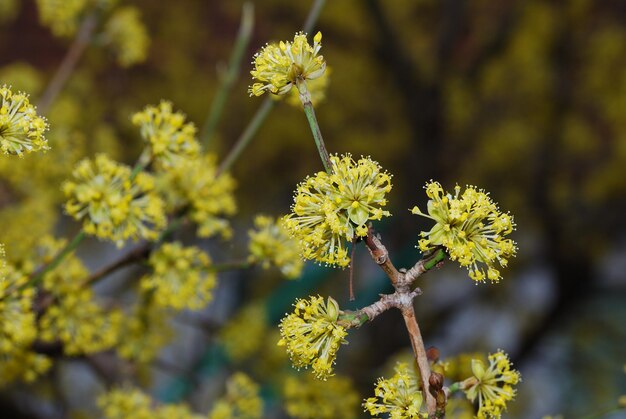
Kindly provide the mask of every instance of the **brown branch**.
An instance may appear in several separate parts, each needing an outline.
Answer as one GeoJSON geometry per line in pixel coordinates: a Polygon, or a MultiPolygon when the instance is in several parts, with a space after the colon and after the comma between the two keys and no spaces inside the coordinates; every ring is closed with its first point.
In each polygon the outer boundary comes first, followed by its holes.
{"type": "MultiPolygon", "coordinates": [[[[398,308],[402,313],[420,373],[422,388],[429,416],[433,418],[437,417],[437,398],[431,393],[429,381],[431,374],[428,358],[418,324],[416,320],[413,305],[413,299],[422,292],[419,290],[411,291],[410,286],[414,279],[433,266],[431,256],[417,263],[411,270],[411,275],[407,278],[405,274],[397,269],[390,260],[388,251],[370,226],[365,242],[373,259],[388,276],[396,292],[388,296],[382,296],[380,301],[364,309],[366,314],[370,314],[374,317],[391,306],[398,308]]],[[[439,255],[440,251],[435,253],[439,255]]]]}

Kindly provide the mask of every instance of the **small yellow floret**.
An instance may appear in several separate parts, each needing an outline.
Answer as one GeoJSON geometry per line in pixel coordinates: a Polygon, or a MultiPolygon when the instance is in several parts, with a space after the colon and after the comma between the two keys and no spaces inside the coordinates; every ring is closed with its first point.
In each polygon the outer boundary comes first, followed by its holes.
{"type": "Polygon", "coordinates": [[[501,277],[499,270],[494,267],[496,262],[505,268],[509,258],[515,255],[517,249],[514,240],[504,238],[514,230],[515,225],[510,214],[500,212],[497,206],[485,192],[468,185],[462,195],[460,186],[455,186],[455,195],[446,194],[438,182],[430,182],[426,187],[426,194],[430,199],[427,206],[428,214],[423,213],[418,207],[414,207],[410,212],[431,219],[437,223],[430,231],[421,233],[422,238],[419,242],[420,251],[427,251],[443,245],[452,260],[456,260],[469,270],[469,277],[478,282],[488,279],[493,282],[498,282],[501,277]],[[486,269],[479,265],[484,264],[486,269]]]}
{"type": "Polygon", "coordinates": [[[140,12],[137,7],[127,6],[116,9],[105,25],[104,30],[104,35],[108,40],[117,57],[118,63],[123,67],[128,67],[143,62],[147,57],[150,44],[150,39],[147,31],[140,17],[140,12]]]}
{"type": "Polygon", "coordinates": [[[249,231],[250,242],[248,247],[250,253],[249,260],[254,263],[259,263],[266,269],[273,265],[279,268],[286,277],[292,279],[300,276],[303,266],[303,262],[300,256],[301,251],[299,242],[290,237],[289,233],[282,223],[281,219],[276,220],[271,217],[259,215],[254,220],[255,229],[249,231]]]}
{"type": "Polygon", "coordinates": [[[283,385],[284,405],[289,416],[298,419],[353,419],[357,417],[357,410],[359,402],[359,397],[352,382],[348,377],[338,376],[333,376],[324,381],[318,380],[309,375],[297,374],[299,375],[287,377],[283,385]]]}
{"type": "Polygon", "coordinates": [[[157,238],[160,231],[166,224],[163,201],[154,193],[154,179],[146,173],[140,173],[131,181],[131,170],[126,166],[110,160],[106,155],[100,154],[93,160],[85,159],[78,163],[73,172],[73,180],[64,182],[62,189],[68,199],[65,205],[65,211],[77,220],[82,220],[85,233],[104,239],[112,240],[120,247],[125,240],[142,238],[152,240],[157,238]]]}
{"type": "Polygon", "coordinates": [[[36,108],[29,103],[28,95],[21,93],[13,93],[9,87],[3,85],[0,89],[0,151],[5,154],[11,154],[21,156],[25,153],[49,149],[44,133],[49,128],[46,119],[36,114],[36,108]]]}
{"type": "Polygon", "coordinates": [[[178,242],[166,243],[150,255],[149,264],[154,272],[142,278],[140,282],[142,289],[151,293],[155,304],[180,310],[184,309],[197,310],[206,306],[213,298],[213,290],[216,284],[216,278],[215,273],[210,271],[211,262],[209,256],[196,246],[184,247],[178,242]]]}
{"type": "Polygon", "coordinates": [[[237,372],[230,377],[226,384],[226,394],[216,401],[208,415],[208,419],[260,419],[263,415],[263,401],[260,396],[260,390],[259,385],[243,373],[237,372]]]}
{"type": "Polygon", "coordinates": [[[366,223],[370,220],[379,220],[384,216],[390,216],[389,212],[382,209],[387,203],[386,195],[392,188],[390,175],[382,170],[379,164],[369,158],[364,157],[355,162],[350,155],[331,156],[332,174],[320,172],[313,177],[309,177],[297,187],[291,214],[284,218],[284,224],[294,238],[300,241],[303,248],[302,257],[323,263],[345,267],[350,263],[346,242],[351,242],[354,237],[364,237],[369,232],[366,223]]]}
{"type": "Polygon", "coordinates": [[[472,360],[472,370],[473,376],[462,382],[461,387],[470,401],[474,402],[478,399],[479,409],[477,415],[477,419],[487,419],[500,418],[503,411],[506,410],[506,403],[514,398],[516,391],[513,387],[521,380],[520,373],[513,369],[510,361],[505,353],[501,350],[488,356],[489,364],[486,368],[482,360],[478,359],[472,360]]]}
{"type": "Polygon", "coordinates": [[[259,96],[266,92],[282,95],[288,93],[298,80],[304,81],[319,78],[324,74],[326,63],[322,55],[318,55],[321,45],[321,35],[319,31],[314,38],[314,43],[311,47],[303,33],[296,33],[293,42],[283,41],[266,45],[254,58],[254,68],[251,72],[252,78],[258,81],[249,88],[250,96],[259,96]]]}
{"type": "Polygon", "coordinates": [[[325,379],[333,375],[333,366],[339,346],[347,343],[344,338],[347,334],[346,329],[338,324],[339,307],[336,301],[329,297],[326,303],[321,296],[311,297],[307,300],[299,299],[294,305],[295,311],[283,318],[280,324],[281,338],[278,345],[286,348],[294,367],[299,368],[311,366],[316,378],[325,379]]]}
{"type": "Polygon", "coordinates": [[[395,375],[389,379],[379,378],[375,388],[375,396],[365,400],[363,404],[364,409],[373,417],[378,417],[383,414],[389,414],[391,418],[398,419],[410,419],[427,418],[429,414],[420,412],[423,400],[423,396],[418,387],[418,381],[415,373],[406,363],[398,363],[395,369],[395,375]]]}

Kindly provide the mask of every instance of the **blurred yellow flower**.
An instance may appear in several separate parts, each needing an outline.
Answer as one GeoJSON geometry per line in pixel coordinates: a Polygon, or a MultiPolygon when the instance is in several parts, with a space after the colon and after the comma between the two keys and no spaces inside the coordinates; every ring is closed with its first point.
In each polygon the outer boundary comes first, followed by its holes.
{"type": "Polygon", "coordinates": [[[262,215],[257,215],[254,220],[254,229],[248,232],[250,239],[248,247],[250,253],[249,260],[254,263],[260,263],[265,270],[272,265],[277,266],[285,277],[292,279],[300,276],[303,266],[303,262],[300,256],[301,251],[299,242],[291,238],[288,232],[280,219],[276,220],[271,217],[262,215]]]}

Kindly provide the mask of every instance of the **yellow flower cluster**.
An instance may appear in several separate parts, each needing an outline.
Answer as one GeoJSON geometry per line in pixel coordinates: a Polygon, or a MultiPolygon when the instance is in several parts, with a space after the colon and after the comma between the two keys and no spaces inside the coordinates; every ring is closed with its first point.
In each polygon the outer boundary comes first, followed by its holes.
{"type": "Polygon", "coordinates": [[[295,311],[282,319],[280,325],[281,338],[278,343],[279,346],[285,346],[294,367],[299,368],[311,366],[315,375],[319,379],[325,379],[333,375],[333,366],[337,352],[341,344],[347,344],[344,338],[347,334],[346,329],[337,324],[339,313],[339,307],[336,301],[329,297],[326,303],[322,297],[318,296],[307,299],[298,299],[294,305],[295,311]]]}
{"type": "Polygon", "coordinates": [[[309,44],[304,33],[296,33],[293,42],[284,42],[268,44],[254,56],[254,68],[251,72],[252,77],[258,81],[249,88],[249,95],[260,96],[266,91],[280,95],[288,93],[298,80],[304,81],[319,78],[324,74],[326,63],[322,55],[318,55],[321,48],[322,33],[315,34],[313,47],[309,44]]]}
{"type": "Polygon", "coordinates": [[[28,277],[10,265],[6,264],[4,257],[4,248],[0,246],[0,381],[0,385],[4,385],[16,380],[33,381],[41,374],[48,370],[52,362],[46,357],[32,352],[30,348],[37,335],[36,319],[32,304],[35,296],[35,288],[27,287],[28,277]]]}
{"type": "Polygon", "coordinates": [[[104,35],[108,40],[117,57],[117,60],[120,66],[127,67],[144,62],[147,56],[150,44],[150,39],[146,29],[140,18],[140,11],[135,7],[127,6],[116,9],[105,25],[104,30],[104,35]]]}
{"type": "Polygon", "coordinates": [[[264,269],[268,269],[272,265],[278,267],[284,276],[291,279],[299,277],[303,267],[303,262],[300,256],[301,252],[299,242],[291,238],[288,232],[280,219],[276,220],[271,217],[262,215],[258,215],[254,221],[255,229],[249,231],[250,242],[248,247],[250,253],[249,260],[254,263],[260,263],[264,269]]]}
{"type": "Polygon", "coordinates": [[[285,409],[289,416],[298,419],[333,419],[337,418],[348,419],[356,418],[359,401],[359,397],[350,378],[339,376],[334,376],[323,382],[315,379],[309,375],[300,375],[296,377],[288,376],[283,385],[283,393],[285,409]]]}
{"type": "Polygon", "coordinates": [[[154,179],[146,173],[140,173],[132,180],[130,168],[111,160],[104,154],[98,154],[94,160],[85,159],[79,162],[73,172],[73,180],[66,181],[61,188],[68,199],[65,205],[65,211],[77,220],[83,220],[83,229],[87,234],[114,241],[120,247],[125,240],[142,238],[152,240],[157,239],[160,230],[166,225],[163,201],[154,193],[154,179]]]}
{"type": "Polygon", "coordinates": [[[168,206],[168,212],[174,212],[188,206],[190,218],[198,225],[198,237],[209,237],[220,233],[225,238],[230,237],[232,233],[228,221],[222,217],[233,215],[236,211],[236,206],[233,194],[235,183],[234,179],[227,173],[218,175],[214,155],[202,155],[196,158],[181,160],[175,167],[159,175],[159,189],[166,199],[168,206]]]}
{"type": "Polygon", "coordinates": [[[503,411],[506,410],[506,402],[513,400],[516,392],[513,386],[517,384],[521,379],[520,373],[512,368],[511,363],[506,354],[501,350],[497,352],[489,355],[489,366],[485,368],[485,364],[480,360],[472,360],[472,368],[473,376],[462,382],[461,387],[470,401],[475,402],[478,398],[479,409],[477,415],[478,419],[483,419],[500,418],[503,411]]]}
{"type": "Polygon", "coordinates": [[[423,396],[421,392],[418,388],[417,378],[414,371],[405,363],[398,363],[395,374],[391,379],[380,378],[375,388],[375,397],[367,398],[363,404],[366,412],[369,412],[372,417],[377,417],[381,414],[388,413],[390,418],[397,419],[415,419],[428,417],[427,413],[420,413],[420,409],[423,401],[423,396]]]}
{"type": "Polygon", "coordinates": [[[122,387],[113,389],[108,392],[103,394],[98,398],[97,403],[106,419],[125,419],[129,418],[144,419],[200,419],[206,416],[195,414],[185,404],[156,405],[150,396],[138,389],[130,387],[122,387]]]}
{"type": "Polygon", "coordinates": [[[28,95],[21,93],[13,93],[9,87],[3,85],[0,89],[0,150],[5,154],[11,154],[21,156],[25,153],[49,149],[44,133],[47,129],[48,125],[45,119],[37,115],[35,107],[29,102],[28,95]]]}
{"type": "Polygon", "coordinates": [[[219,338],[222,345],[231,359],[236,362],[240,362],[258,353],[268,332],[268,321],[265,307],[261,304],[253,304],[244,308],[221,329],[219,334],[219,338]]]}
{"type": "Polygon", "coordinates": [[[56,36],[70,36],[74,34],[77,29],[79,18],[82,13],[89,5],[89,0],[37,0],[37,4],[39,13],[40,20],[42,24],[49,27],[56,36]]]}
{"type": "Polygon", "coordinates": [[[185,122],[186,116],[181,111],[173,112],[172,102],[166,101],[161,101],[158,106],[147,105],[143,111],[135,113],[132,117],[133,124],[140,127],[141,134],[145,141],[150,158],[155,160],[159,166],[168,169],[176,165],[183,158],[192,158],[198,155],[200,147],[195,138],[196,128],[192,122],[185,122]]]}
{"type": "Polygon", "coordinates": [[[48,308],[40,320],[40,326],[41,330],[40,337],[43,341],[50,342],[59,341],[63,343],[63,350],[65,354],[70,355],[88,354],[102,351],[111,348],[117,343],[119,330],[123,320],[123,314],[118,310],[114,310],[108,313],[98,304],[94,300],[93,292],[89,289],[79,289],[70,294],[65,294],[56,302],[48,308]]]}
{"type": "Polygon", "coordinates": [[[118,342],[116,349],[120,357],[142,364],[149,363],[157,356],[159,352],[170,340],[172,336],[172,331],[168,319],[167,312],[159,306],[149,301],[140,301],[133,309],[130,315],[125,316],[124,321],[120,328],[118,342]]]}
{"type": "Polygon", "coordinates": [[[488,279],[493,282],[498,282],[501,277],[499,270],[494,267],[497,261],[503,268],[508,264],[508,258],[516,254],[516,245],[513,240],[503,238],[512,232],[515,226],[511,215],[500,212],[497,206],[485,192],[468,185],[461,195],[461,187],[456,185],[454,196],[444,192],[439,182],[430,182],[426,187],[426,194],[430,198],[427,205],[428,214],[423,213],[416,205],[411,212],[431,219],[437,223],[430,231],[420,233],[423,238],[419,242],[420,250],[427,251],[441,245],[446,248],[452,260],[458,260],[460,265],[468,268],[470,278],[478,282],[488,279]],[[484,268],[478,264],[486,264],[486,273],[484,268]]]}
{"type": "Polygon", "coordinates": [[[230,377],[226,384],[226,393],[222,398],[218,399],[208,415],[208,419],[260,419],[263,415],[263,402],[259,394],[259,386],[244,373],[238,372],[230,377]]]}
{"type": "Polygon", "coordinates": [[[200,249],[194,246],[184,247],[178,242],[164,244],[158,249],[152,253],[149,259],[149,264],[153,272],[143,277],[140,282],[142,290],[149,292],[155,304],[161,307],[168,307],[178,310],[186,309],[197,310],[206,306],[213,298],[212,292],[216,284],[216,274],[210,271],[211,261],[208,255],[200,249]]]}
{"type": "Polygon", "coordinates": [[[292,208],[292,213],[284,218],[284,224],[294,238],[300,242],[303,248],[302,257],[320,262],[345,267],[350,263],[346,241],[351,241],[356,237],[365,237],[369,233],[366,223],[370,220],[379,220],[384,216],[390,216],[389,212],[382,209],[387,203],[386,195],[392,188],[390,175],[382,170],[379,164],[369,158],[361,158],[356,163],[348,153],[340,157],[337,155],[331,156],[332,174],[321,172],[299,184],[296,191],[292,208]]]}

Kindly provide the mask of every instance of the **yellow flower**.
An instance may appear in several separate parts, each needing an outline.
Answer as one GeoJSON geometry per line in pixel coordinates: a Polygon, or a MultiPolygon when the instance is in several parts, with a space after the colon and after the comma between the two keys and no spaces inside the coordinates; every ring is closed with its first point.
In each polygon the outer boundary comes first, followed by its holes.
{"type": "Polygon", "coordinates": [[[282,319],[280,324],[281,338],[278,345],[286,348],[294,367],[299,368],[311,366],[316,377],[320,379],[325,379],[333,375],[333,366],[340,344],[347,344],[344,338],[347,334],[346,329],[337,324],[339,309],[337,302],[329,297],[326,304],[321,296],[312,297],[308,300],[298,299],[294,305],[295,311],[282,319]]]}
{"type": "Polygon", "coordinates": [[[115,10],[113,14],[107,22],[104,28],[104,35],[108,40],[117,57],[118,63],[123,67],[128,67],[143,62],[147,57],[150,44],[150,39],[146,29],[141,20],[139,9],[131,6],[126,6],[115,10]]]}
{"type": "Polygon", "coordinates": [[[203,237],[210,237],[219,233],[225,238],[231,237],[231,231],[228,220],[223,217],[233,215],[236,211],[236,207],[233,192],[236,185],[234,179],[227,173],[217,175],[216,159],[214,155],[201,155],[195,158],[182,159],[171,169],[159,175],[158,187],[168,203],[168,212],[174,212],[188,206],[190,218],[198,225],[198,236],[203,237]]]}
{"type": "Polygon", "coordinates": [[[143,301],[134,306],[131,313],[125,316],[124,321],[119,330],[119,337],[116,349],[119,356],[125,359],[144,364],[150,362],[157,356],[159,352],[170,340],[172,336],[172,330],[168,320],[168,312],[160,306],[149,301],[143,301]]]}
{"type": "Polygon", "coordinates": [[[219,338],[230,359],[236,362],[241,362],[253,356],[258,359],[258,353],[268,333],[268,322],[266,310],[263,304],[252,304],[244,308],[231,319],[226,324],[220,331],[219,338]]]}
{"type": "MultiPolygon", "coordinates": [[[[314,106],[316,106],[325,100],[330,78],[331,70],[330,66],[327,66],[323,75],[313,80],[307,81],[307,90],[311,97],[311,101],[314,106]]],[[[298,89],[291,89],[285,100],[288,104],[302,110],[302,103],[300,99],[300,95],[298,89]]],[[[276,98],[280,98],[283,96],[271,96],[276,98]]]]}
{"type": "Polygon", "coordinates": [[[39,14],[40,20],[43,25],[48,26],[56,36],[70,36],[76,31],[80,17],[83,12],[89,5],[89,0],[37,0],[39,14]]]}
{"type": "Polygon", "coordinates": [[[100,154],[93,160],[85,159],[78,163],[73,172],[73,179],[64,183],[62,189],[68,199],[65,205],[65,211],[77,220],[83,220],[83,228],[87,234],[114,241],[120,247],[125,240],[142,238],[152,240],[157,238],[160,231],[166,224],[163,202],[154,192],[154,180],[149,174],[141,173],[131,180],[131,170],[126,166],[112,161],[106,155],[100,154]]]}
{"type": "Polygon", "coordinates": [[[264,269],[268,269],[272,265],[277,266],[286,277],[292,279],[300,276],[303,266],[303,262],[300,256],[301,252],[299,242],[291,238],[280,219],[276,220],[271,217],[259,215],[254,220],[255,229],[249,231],[250,242],[248,247],[250,253],[249,260],[254,263],[261,263],[264,269]]]}
{"type": "Polygon", "coordinates": [[[212,409],[208,415],[208,419],[260,419],[263,414],[263,402],[259,393],[260,390],[258,385],[244,373],[238,372],[230,377],[226,384],[226,394],[216,401],[212,409]]]}
{"type": "Polygon", "coordinates": [[[356,162],[347,154],[340,157],[337,155],[331,156],[332,174],[320,172],[298,185],[291,214],[284,218],[284,224],[294,238],[300,241],[303,249],[302,257],[323,263],[345,267],[350,263],[346,242],[352,241],[354,237],[367,237],[368,229],[366,223],[370,220],[379,220],[384,216],[390,216],[389,212],[382,209],[387,203],[385,196],[392,188],[390,175],[382,170],[379,164],[369,158],[361,158],[356,162]]]}
{"type": "Polygon", "coordinates": [[[198,155],[200,147],[195,138],[196,128],[193,123],[185,122],[185,116],[181,111],[173,112],[172,103],[167,101],[161,101],[158,106],[146,106],[143,111],[135,113],[132,117],[133,124],[140,127],[141,134],[146,142],[149,155],[162,167],[166,169],[173,167],[183,158],[192,158],[198,155]]]}
{"type": "Polygon", "coordinates": [[[333,419],[337,418],[348,419],[356,418],[359,397],[352,382],[348,377],[334,376],[322,382],[308,375],[299,374],[298,376],[288,376],[282,387],[285,409],[289,416],[298,419],[333,419]]]}
{"type": "Polygon", "coordinates": [[[321,47],[322,34],[319,32],[315,35],[313,47],[308,42],[304,33],[296,33],[293,42],[283,41],[266,45],[260,52],[255,55],[253,63],[255,68],[251,72],[252,77],[258,81],[249,88],[250,96],[260,96],[266,91],[281,95],[288,93],[297,81],[313,80],[323,75],[326,67],[324,57],[318,54],[321,47]]]}
{"type": "Polygon", "coordinates": [[[427,413],[420,413],[420,409],[423,401],[423,396],[421,392],[418,388],[417,377],[407,364],[403,363],[398,363],[395,369],[395,374],[391,379],[379,378],[375,390],[375,397],[371,397],[365,400],[363,404],[364,409],[373,417],[377,417],[382,414],[388,413],[390,418],[397,419],[415,419],[428,417],[427,413]]]}
{"type": "Polygon", "coordinates": [[[446,248],[452,260],[458,260],[461,266],[467,267],[470,277],[477,282],[483,281],[487,278],[493,282],[498,282],[502,276],[495,266],[496,261],[503,267],[507,266],[508,259],[516,254],[516,245],[514,241],[503,238],[513,231],[515,225],[510,214],[500,212],[497,206],[485,192],[469,185],[461,195],[461,189],[457,184],[454,196],[444,192],[439,182],[430,182],[426,187],[426,193],[430,199],[427,206],[428,214],[423,213],[416,205],[411,212],[431,219],[437,223],[429,232],[422,232],[419,246],[422,251],[427,251],[441,245],[446,248]],[[486,270],[480,265],[486,265],[486,270]]]}
{"type": "Polygon", "coordinates": [[[150,255],[149,264],[153,271],[150,275],[144,276],[140,281],[142,289],[150,292],[155,304],[164,307],[169,307],[179,310],[185,309],[196,310],[203,308],[213,299],[212,291],[216,284],[216,273],[208,271],[211,265],[210,257],[200,249],[194,246],[184,247],[179,243],[174,243],[166,243],[150,255]]]}
{"type": "Polygon", "coordinates": [[[505,353],[501,350],[488,356],[489,366],[485,368],[485,364],[480,360],[472,360],[472,368],[473,376],[467,379],[461,383],[461,387],[470,401],[475,402],[478,398],[479,409],[477,415],[479,419],[501,418],[501,414],[506,408],[506,403],[514,398],[516,391],[513,387],[520,381],[520,373],[511,368],[511,363],[505,353]]]}
{"type": "Polygon", "coordinates": [[[106,419],[125,419],[129,418],[140,419],[200,419],[204,417],[193,413],[187,405],[183,404],[178,404],[158,405],[149,395],[138,389],[127,386],[115,388],[101,395],[97,400],[97,404],[106,419]]]}
{"type": "Polygon", "coordinates": [[[0,150],[5,154],[12,154],[21,156],[25,153],[36,151],[49,149],[44,133],[47,129],[48,125],[45,119],[37,115],[35,107],[29,103],[28,95],[21,93],[14,94],[8,86],[4,85],[0,89],[0,150]]]}

